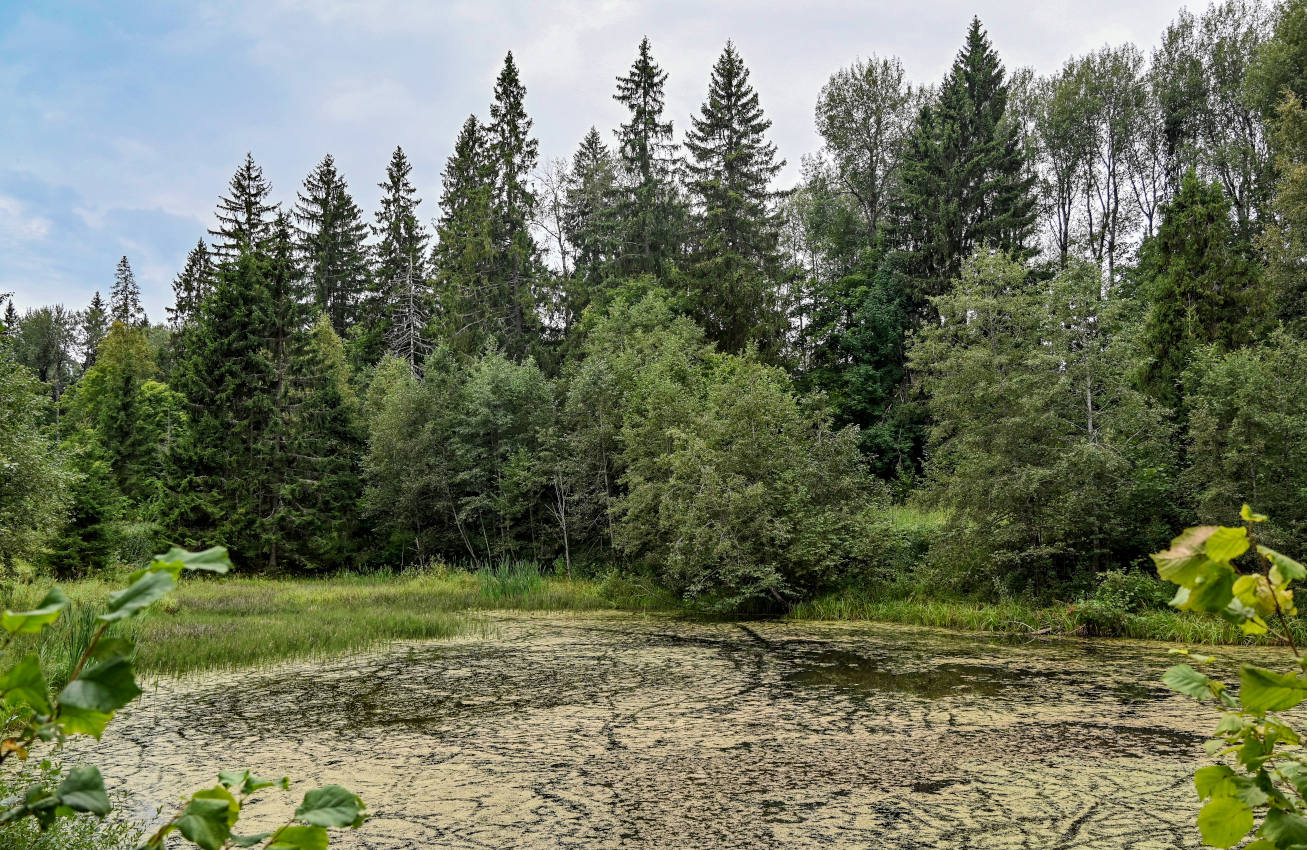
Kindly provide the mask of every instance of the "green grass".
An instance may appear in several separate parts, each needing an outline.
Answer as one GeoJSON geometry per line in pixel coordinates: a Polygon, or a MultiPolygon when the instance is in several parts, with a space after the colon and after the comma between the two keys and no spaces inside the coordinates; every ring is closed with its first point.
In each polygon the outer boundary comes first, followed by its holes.
{"type": "MultiPolygon", "coordinates": [[[[435,639],[485,632],[486,622],[471,612],[500,609],[558,611],[654,608],[666,603],[655,594],[635,591],[628,582],[611,579],[603,581],[543,576],[533,564],[515,563],[476,573],[440,568],[417,572],[390,572],[297,579],[184,577],[181,587],[144,617],[128,624],[126,634],[138,643],[137,668],[146,672],[173,674],[251,667],[292,658],[323,658],[376,647],[392,641],[435,639]]],[[[123,585],[121,581],[87,580],[60,584],[74,603],[54,627],[19,651],[37,650],[56,687],[70,672],[96,625],[94,618],[110,591],[123,585]]],[[[16,589],[11,607],[28,606],[42,595],[49,584],[38,582],[16,589]]]]}
{"type": "MultiPolygon", "coordinates": [[[[1046,629],[1058,634],[1078,634],[1199,644],[1236,644],[1253,642],[1235,626],[1215,616],[1159,610],[1133,614],[1121,613],[1113,619],[1111,631],[1105,635],[1083,603],[1043,606],[1016,601],[989,603],[961,600],[886,599],[856,589],[832,593],[798,606],[788,615],[793,620],[816,620],[871,621],[937,627],[969,631],[1020,634],[1046,629]]],[[[1296,639],[1307,634],[1307,629],[1300,620],[1293,622],[1296,639]]]]}

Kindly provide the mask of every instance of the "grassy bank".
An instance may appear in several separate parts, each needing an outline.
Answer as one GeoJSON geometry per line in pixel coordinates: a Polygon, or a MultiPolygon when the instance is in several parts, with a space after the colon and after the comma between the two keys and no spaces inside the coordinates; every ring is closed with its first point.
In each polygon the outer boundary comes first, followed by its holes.
{"type": "MultiPolygon", "coordinates": [[[[854,591],[840,591],[799,605],[789,615],[790,619],[805,620],[871,621],[1010,634],[1021,634],[1047,629],[1056,634],[1076,634],[1094,637],[1117,637],[1197,644],[1238,644],[1251,642],[1237,627],[1215,616],[1165,610],[1156,610],[1131,613],[1086,603],[1043,606],[1015,601],[995,603],[949,600],[885,599],[854,591]]],[[[1307,628],[1300,619],[1292,623],[1296,639],[1307,637],[1307,628]]]]}
{"type": "MultiPolygon", "coordinates": [[[[666,604],[650,589],[612,579],[602,581],[543,576],[532,565],[518,565],[475,573],[453,570],[337,576],[293,580],[228,577],[213,579],[186,577],[180,589],[140,620],[130,622],[130,637],[138,643],[138,668],[145,672],[176,674],[254,666],[286,659],[324,657],[376,647],[390,641],[448,638],[485,627],[471,612],[498,609],[553,611],[606,610],[644,610],[666,604]]],[[[57,679],[75,663],[76,654],[96,628],[95,616],[109,592],[122,584],[106,580],[86,580],[61,585],[75,604],[39,644],[45,669],[57,679]]],[[[48,585],[38,583],[18,589],[13,605],[21,607],[38,599],[48,585]]]]}

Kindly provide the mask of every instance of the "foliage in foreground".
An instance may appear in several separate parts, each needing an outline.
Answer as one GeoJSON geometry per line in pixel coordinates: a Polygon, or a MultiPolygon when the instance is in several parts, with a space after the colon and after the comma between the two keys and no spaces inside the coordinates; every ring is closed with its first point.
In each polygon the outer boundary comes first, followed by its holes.
{"type": "MultiPolygon", "coordinates": [[[[115,625],[135,618],[174,589],[183,569],[225,573],[231,566],[225,550],[219,547],[194,554],[175,548],[132,575],[129,586],[112,593],[70,676],[54,697],[36,651],[13,660],[11,646],[15,635],[39,635],[58,620],[70,603],[61,590],[53,588],[33,610],[4,612],[0,622],[5,634],[0,697],[10,717],[5,739],[0,742],[0,766],[14,757],[26,762],[35,747],[58,750],[72,737],[85,734],[99,739],[116,712],[141,695],[133,670],[134,644],[128,639],[108,634],[115,625]]],[[[218,785],[194,793],[187,803],[140,845],[139,850],[160,850],[174,832],[204,850],[257,847],[263,850],[326,850],[330,828],[358,828],[367,817],[362,800],[341,786],[329,785],[309,791],[289,822],[272,831],[246,835],[234,832],[244,805],[260,792],[273,787],[288,791],[289,779],[268,780],[247,771],[220,771],[218,785]]],[[[113,809],[100,772],[94,765],[78,765],[59,777],[46,771],[0,814],[0,833],[33,823],[44,833],[61,820],[83,814],[104,818],[113,809]]]]}
{"type": "MultiPolygon", "coordinates": [[[[1307,701],[1307,660],[1286,624],[1297,612],[1291,584],[1307,579],[1307,567],[1258,541],[1253,531],[1268,518],[1244,505],[1240,513],[1245,523],[1242,527],[1202,526],[1187,529],[1172,541],[1171,548],[1153,555],[1160,577],[1179,586],[1172,604],[1180,610],[1215,613],[1238,625],[1247,635],[1274,635],[1290,646],[1295,668],[1285,672],[1245,664],[1240,667],[1237,697],[1223,682],[1208,676],[1186,663],[1167,670],[1162,681],[1174,690],[1203,701],[1213,701],[1223,710],[1212,740],[1206,745],[1209,755],[1224,761],[1198,769],[1193,780],[1200,798],[1205,801],[1196,821],[1205,844],[1226,849],[1242,843],[1254,829],[1258,814],[1264,815],[1247,850],[1290,850],[1307,844],[1307,759],[1300,734],[1280,713],[1307,701]]],[[[1174,649],[1200,666],[1214,659],[1174,649]]]]}

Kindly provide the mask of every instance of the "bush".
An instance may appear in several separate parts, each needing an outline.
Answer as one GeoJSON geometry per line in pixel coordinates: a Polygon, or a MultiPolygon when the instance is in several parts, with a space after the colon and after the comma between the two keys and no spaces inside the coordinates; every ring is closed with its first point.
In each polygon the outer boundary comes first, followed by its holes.
{"type": "Polygon", "coordinates": [[[1090,601],[1133,614],[1166,609],[1173,594],[1168,585],[1145,573],[1110,570],[1101,574],[1099,583],[1092,596],[1090,601]]]}
{"type": "MultiPolygon", "coordinates": [[[[137,845],[143,834],[136,826],[121,819],[106,818],[102,819],[86,814],[59,819],[43,833],[34,819],[21,820],[0,829],[0,850],[129,850],[137,845]]],[[[0,775],[0,800],[7,809],[10,800],[19,799],[25,790],[34,784],[44,787],[56,786],[61,779],[63,772],[59,764],[44,760],[38,762],[34,760],[15,773],[0,775]]]]}

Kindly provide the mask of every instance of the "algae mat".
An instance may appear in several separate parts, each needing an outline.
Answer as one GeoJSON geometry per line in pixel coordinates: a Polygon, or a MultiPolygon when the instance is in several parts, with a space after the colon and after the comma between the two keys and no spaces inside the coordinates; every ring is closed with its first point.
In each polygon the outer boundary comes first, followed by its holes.
{"type": "MultiPolygon", "coordinates": [[[[1046,848],[1184,848],[1198,846],[1192,824],[1198,805],[1188,778],[1203,759],[1202,741],[1212,719],[1155,684],[1170,660],[1163,645],[1076,641],[1016,641],[905,627],[775,623],[702,623],[633,615],[555,616],[495,615],[489,637],[402,647],[330,662],[159,683],[91,749],[111,784],[133,791],[147,820],[175,801],[165,790],[210,785],[218,767],[252,767],[262,774],[344,784],[368,800],[376,816],[339,845],[346,848],[1046,848]]],[[[286,814],[279,802],[252,813],[269,823],[286,814]]]]}

